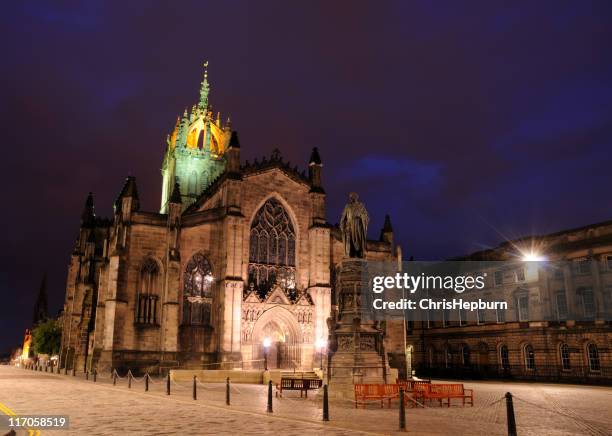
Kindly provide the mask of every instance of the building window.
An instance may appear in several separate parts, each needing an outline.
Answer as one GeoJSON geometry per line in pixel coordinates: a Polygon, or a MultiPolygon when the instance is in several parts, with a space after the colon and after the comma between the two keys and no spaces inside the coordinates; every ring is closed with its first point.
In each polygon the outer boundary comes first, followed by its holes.
{"type": "Polygon", "coordinates": [[[184,273],[183,286],[183,325],[210,325],[211,321],[212,288],[213,278],[211,265],[207,258],[201,253],[197,253],[192,258],[187,265],[184,273]]]}
{"type": "Polygon", "coordinates": [[[507,346],[503,344],[500,348],[500,360],[501,368],[505,370],[509,370],[510,369],[509,356],[509,351],[507,346]]]}
{"type": "Polygon", "coordinates": [[[579,259],[575,261],[576,263],[576,270],[578,274],[584,274],[582,275],[590,274],[591,272],[591,263],[589,259],[585,258],[583,259],[579,259]]]}
{"type": "Polygon", "coordinates": [[[445,349],[445,366],[446,368],[450,368],[452,365],[452,354],[451,350],[449,346],[448,345],[445,349]]]}
{"type": "Polygon", "coordinates": [[[517,304],[518,320],[522,322],[529,320],[529,296],[526,294],[522,294],[517,297],[517,304]]]}
{"type": "Polygon", "coordinates": [[[590,371],[595,372],[600,371],[600,359],[598,349],[596,345],[590,342],[587,347],[587,354],[589,366],[590,371]]]}
{"type": "Polygon", "coordinates": [[[555,295],[557,320],[562,321],[567,319],[568,315],[568,309],[567,305],[566,294],[564,290],[560,290],[562,291],[557,291],[555,295]]]}
{"type": "Polygon", "coordinates": [[[465,309],[461,308],[460,310],[459,308],[459,325],[462,326],[467,324],[467,312],[465,309]]]}
{"type": "Polygon", "coordinates": [[[525,272],[523,268],[519,268],[521,269],[516,270],[516,280],[517,282],[521,282],[525,281],[525,272]]]}
{"type": "Polygon", "coordinates": [[[140,274],[138,291],[138,295],[136,301],[136,322],[140,324],[157,324],[158,311],[157,306],[157,302],[159,294],[159,268],[154,259],[146,259],[140,270],[140,274]]]}
{"type": "Polygon", "coordinates": [[[444,311],[443,309],[443,326],[446,327],[450,326],[450,311],[449,309],[445,309],[444,311]]]}
{"type": "Polygon", "coordinates": [[[435,351],[433,347],[429,347],[428,350],[428,359],[429,367],[431,368],[433,367],[435,362],[434,359],[435,351]]]}
{"type": "Polygon", "coordinates": [[[588,288],[584,289],[580,289],[578,292],[580,299],[582,310],[583,315],[585,319],[591,319],[595,317],[596,310],[593,290],[588,288]]]}
{"type": "Polygon", "coordinates": [[[483,309],[479,309],[481,308],[477,309],[477,323],[480,324],[484,324],[486,321],[486,311],[483,309]]]}
{"type": "Polygon", "coordinates": [[[470,350],[468,346],[467,345],[463,345],[462,348],[462,360],[463,366],[470,366],[470,350]]]}
{"type": "Polygon", "coordinates": [[[501,286],[503,283],[503,271],[495,271],[494,276],[494,285],[497,286],[501,286]]]}
{"type": "Polygon", "coordinates": [[[554,268],[553,278],[557,280],[563,280],[564,278],[564,272],[562,266],[557,266],[552,268],[554,268]]]}
{"type": "Polygon", "coordinates": [[[570,357],[569,348],[568,344],[561,344],[560,349],[560,353],[561,365],[563,370],[570,370],[571,366],[570,365],[570,357]]]}
{"type": "Polygon", "coordinates": [[[605,256],[605,262],[607,270],[612,271],[612,255],[609,255],[605,256]]]}
{"type": "Polygon", "coordinates": [[[525,368],[529,370],[534,370],[535,368],[535,356],[533,347],[529,344],[528,344],[524,346],[524,354],[525,368]]]}
{"type": "Polygon", "coordinates": [[[296,234],[291,219],[286,211],[277,199],[270,198],[258,211],[251,225],[249,256],[249,284],[253,283],[262,298],[277,281],[283,289],[290,292],[295,291],[295,266],[296,234]]]}
{"type": "Polygon", "coordinates": [[[505,310],[500,308],[496,308],[496,322],[499,323],[504,323],[506,320],[505,314],[505,310]]]}
{"type": "Polygon", "coordinates": [[[136,322],[140,324],[157,324],[158,312],[157,304],[159,292],[158,286],[159,282],[159,270],[157,262],[152,259],[147,259],[143,264],[140,272],[136,311],[136,322]]]}

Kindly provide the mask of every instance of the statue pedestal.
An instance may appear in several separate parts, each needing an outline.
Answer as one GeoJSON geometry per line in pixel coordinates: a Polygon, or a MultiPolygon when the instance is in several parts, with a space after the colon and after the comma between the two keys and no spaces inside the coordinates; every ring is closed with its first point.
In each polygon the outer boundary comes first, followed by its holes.
{"type": "Polygon", "coordinates": [[[339,308],[336,324],[331,332],[331,343],[327,374],[330,396],[354,399],[354,384],[382,384],[386,383],[388,368],[386,363],[383,342],[383,334],[375,321],[371,319],[370,293],[368,281],[367,262],[363,259],[347,258],[342,261],[337,277],[335,290],[339,308]]]}

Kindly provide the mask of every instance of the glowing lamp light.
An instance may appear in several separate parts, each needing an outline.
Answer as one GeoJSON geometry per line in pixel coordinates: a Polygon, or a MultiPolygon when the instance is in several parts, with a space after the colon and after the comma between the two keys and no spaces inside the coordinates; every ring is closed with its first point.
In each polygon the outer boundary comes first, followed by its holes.
{"type": "Polygon", "coordinates": [[[265,337],[263,341],[263,345],[265,348],[269,348],[271,346],[271,342],[272,342],[270,338],[269,337],[265,337]]]}
{"type": "Polygon", "coordinates": [[[322,349],[322,348],[326,347],[327,343],[326,339],[320,338],[316,340],[316,346],[318,349],[322,349]]]}
{"type": "Polygon", "coordinates": [[[536,262],[545,261],[546,257],[539,253],[532,251],[531,252],[523,254],[522,260],[526,262],[536,262]]]}

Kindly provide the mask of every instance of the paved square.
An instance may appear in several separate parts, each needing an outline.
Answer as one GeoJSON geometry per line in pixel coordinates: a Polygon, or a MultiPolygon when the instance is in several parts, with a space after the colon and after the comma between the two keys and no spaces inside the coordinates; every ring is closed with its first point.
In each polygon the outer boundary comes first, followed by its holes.
{"type": "MultiPolygon", "coordinates": [[[[338,435],[359,434],[391,434],[398,431],[397,401],[390,408],[381,409],[379,404],[371,404],[365,409],[355,409],[351,401],[331,401],[330,406],[330,423],[322,423],[321,397],[313,393],[306,399],[301,399],[297,392],[287,392],[282,399],[273,398],[274,413],[266,414],[266,387],[255,385],[231,385],[231,406],[225,406],[225,386],[221,384],[198,384],[198,400],[192,400],[192,383],[173,383],[171,396],[165,395],[165,380],[152,379],[149,392],[144,392],[144,380],[134,379],[130,390],[125,379],[119,379],[115,387],[108,374],[99,377],[96,383],[81,376],[74,377],[1,366],[0,371],[0,402],[18,414],[70,415],[70,431],[41,431],[42,435],[88,434],[93,435],[126,434],[140,435],[163,434],[310,434],[321,433],[338,435]]],[[[436,405],[422,409],[407,409],[407,425],[409,433],[439,435],[506,435],[506,405],[501,399],[507,390],[515,396],[515,410],[519,435],[612,435],[612,388],[528,383],[474,382],[465,386],[475,389],[475,407],[440,408],[436,405]]]]}

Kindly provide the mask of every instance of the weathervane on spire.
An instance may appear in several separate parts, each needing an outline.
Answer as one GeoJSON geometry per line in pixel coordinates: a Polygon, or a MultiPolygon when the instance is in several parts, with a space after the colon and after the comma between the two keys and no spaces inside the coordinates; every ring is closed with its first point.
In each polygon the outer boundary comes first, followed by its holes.
{"type": "Polygon", "coordinates": [[[203,64],[204,70],[204,78],[201,84],[200,95],[200,99],[198,104],[198,108],[202,110],[206,110],[208,106],[208,94],[210,89],[207,78],[208,74],[208,65],[209,63],[207,59],[203,64]]]}

